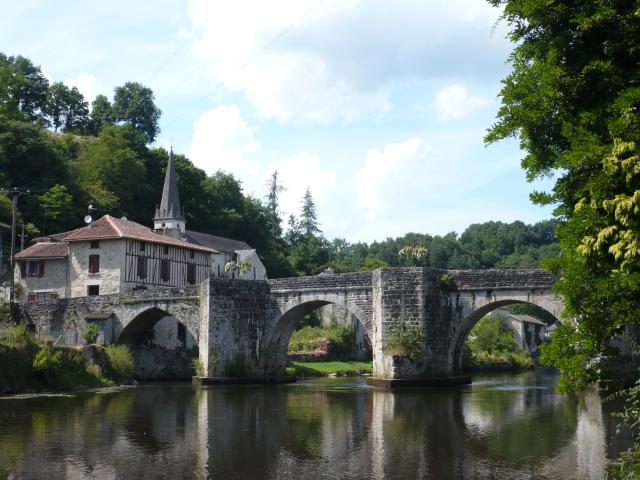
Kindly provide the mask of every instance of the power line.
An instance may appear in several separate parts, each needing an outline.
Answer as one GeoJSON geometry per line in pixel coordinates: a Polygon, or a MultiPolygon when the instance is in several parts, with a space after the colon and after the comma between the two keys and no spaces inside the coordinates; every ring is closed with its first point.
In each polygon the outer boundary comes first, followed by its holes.
{"type": "MultiPolygon", "coordinates": [[[[236,73],[242,71],[253,61],[289,32],[323,2],[323,0],[319,0],[307,10],[291,24],[277,35],[270,40],[257,52],[252,56],[243,64],[232,72],[236,73]]],[[[167,127],[173,124],[185,114],[190,111],[205,98],[207,97],[223,84],[225,80],[220,80],[210,89],[198,98],[197,100],[166,124],[167,127]]]]}
{"type": "MultiPolygon", "coordinates": [[[[176,89],[188,81],[193,75],[205,66],[200,65],[195,69],[188,74],[177,84],[162,97],[158,102],[161,102],[168,98],[176,89]]],[[[188,37],[179,48],[158,68],[147,82],[148,83],[178,54],[184,47],[187,44],[192,40],[188,37]]],[[[215,5],[214,9],[219,9],[220,5],[225,2],[225,0],[221,0],[215,5]]]]}

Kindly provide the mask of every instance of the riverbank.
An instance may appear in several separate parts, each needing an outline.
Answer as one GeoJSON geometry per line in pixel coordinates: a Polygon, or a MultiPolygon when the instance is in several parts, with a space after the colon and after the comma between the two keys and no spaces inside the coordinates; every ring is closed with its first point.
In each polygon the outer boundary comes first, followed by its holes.
{"type": "Polygon", "coordinates": [[[373,363],[370,361],[346,361],[331,361],[311,362],[291,361],[287,370],[288,374],[303,378],[308,377],[345,376],[351,376],[372,375],[373,363]]]}

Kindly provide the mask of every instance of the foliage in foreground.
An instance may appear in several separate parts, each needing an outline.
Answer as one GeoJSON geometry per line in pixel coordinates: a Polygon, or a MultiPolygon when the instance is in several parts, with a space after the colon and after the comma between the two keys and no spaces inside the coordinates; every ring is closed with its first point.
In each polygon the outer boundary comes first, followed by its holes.
{"type": "Polygon", "coordinates": [[[134,371],[134,360],[131,351],[124,345],[109,344],[104,347],[104,350],[107,362],[109,375],[116,380],[124,380],[132,378],[134,371]]]}
{"type": "Polygon", "coordinates": [[[487,316],[480,321],[472,330],[462,352],[462,364],[465,369],[481,367],[501,367],[530,368],[534,366],[534,362],[530,355],[518,345],[511,331],[501,317],[487,316]]]}
{"type": "Polygon", "coordinates": [[[621,423],[618,428],[618,434],[622,428],[629,429],[634,437],[634,443],[629,449],[622,453],[618,461],[614,462],[610,465],[610,472],[611,478],[622,480],[635,480],[640,478],[640,431],[639,427],[640,411],[640,381],[638,381],[634,387],[618,392],[609,398],[625,396],[625,403],[622,412],[613,414],[620,419],[621,423]]]}
{"type": "Polygon", "coordinates": [[[106,346],[105,351],[106,362],[104,375],[99,365],[87,361],[82,350],[72,347],[56,347],[49,345],[39,345],[25,325],[0,326],[0,391],[45,390],[68,390],[81,386],[101,386],[113,384],[114,380],[119,381],[131,378],[133,373],[133,358],[125,346],[106,346]]]}

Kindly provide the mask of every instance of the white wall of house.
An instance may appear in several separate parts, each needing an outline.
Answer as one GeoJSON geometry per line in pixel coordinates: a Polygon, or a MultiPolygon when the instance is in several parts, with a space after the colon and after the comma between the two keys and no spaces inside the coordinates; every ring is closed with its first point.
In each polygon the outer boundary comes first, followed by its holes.
{"type": "Polygon", "coordinates": [[[21,301],[27,301],[30,293],[36,293],[36,300],[48,300],[50,294],[55,294],[59,298],[65,298],[67,293],[68,275],[67,259],[61,258],[53,259],[25,260],[17,260],[14,274],[15,284],[19,286],[20,295],[16,295],[16,300],[21,301]],[[26,276],[22,276],[20,265],[23,261],[26,265],[26,276]],[[40,276],[40,261],[44,261],[44,273],[40,276]],[[36,264],[30,267],[29,263],[36,264]],[[38,273],[34,275],[36,268],[38,273]]]}
{"type": "Polygon", "coordinates": [[[247,260],[252,266],[243,274],[239,277],[241,278],[253,280],[265,280],[267,277],[265,268],[261,260],[255,249],[250,250],[236,250],[238,261],[242,261],[247,260]]]}
{"type": "Polygon", "coordinates": [[[123,290],[123,282],[125,255],[125,239],[114,239],[112,240],[100,240],[98,248],[91,248],[91,242],[87,241],[70,242],[69,247],[70,277],[70,297],[88,296],[88,285],[99,285],[99,295],[119,293],[123,290]],[[89,255],[99,255],[99,273],[89,273],[89,255]]]}
{"type": "Polygon", "coordinates": [[[214,277],[231,278],[231,273],[225,272],[225,266],[228,262],[233,261],[235,257],[235,253],[231,252],[220,252],[211,255],[211,275],[214,277]]]}

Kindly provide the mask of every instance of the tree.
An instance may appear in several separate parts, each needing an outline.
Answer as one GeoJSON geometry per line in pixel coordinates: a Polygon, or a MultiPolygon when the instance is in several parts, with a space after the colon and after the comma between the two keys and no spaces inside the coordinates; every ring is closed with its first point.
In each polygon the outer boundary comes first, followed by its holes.
{"type": "Polygon", "coordinates": [[[74,205],[73,198],[64,185],[56,184],[43,194],[39,196],[43,211],[43,231],[45,224],[48,231],[53,232],[58,232],[68,230],[75,222],[75,215],[79,216],[80,212],[74,205]]]}
{"type": "Polygon", "coordinates": [[[34,122],[41,117],[47,98],[48,82],[38,67],[34,66],[30,60],[21,56],[8,57],[0,52],[0,113],[16,118],[23,118],[34,122]]]}
{"type": "Polygon", "coordinates": [[[87,126],[89,121],[88,114],[89,113],[88,104],[76,87],[69,88],[61,82],[55,82],[50,86],[44,111],[55,131],[61,128],[65,131],[83,131],[87,126]]]}
{"type": "Polygon", "coordinates": [[[143,134],[146,143],[152,143],[160,131],[158,123],[161,113],[160,109],[155,105],[153,93],[151,89],[136,82],[128,82],[122,86],[116,87],[114,96],[113,109],[113,114],[115,121],[132,126],[137,131],[143,134]]]}
{"type": "Polygon", "coordinates": [[[311,194],[309,186],[307,188],[302,201],[302,206],[299,227],[302,232],[306,235],[314,235],[320,232],[317,219],[316,207],[311,194]]]}
{"type": "Polygon", "coordinates": [[[97,135],[103,127],[114,124],[115,123],[113,107],[107,97],[103,95],[98,95],[92,103],[92,107],[90,117],[90,124],[89,129],[92,134],[97,135]]]}
{"type": "Polygon", "coordinates": [[[544,204],[555,203],[562,256],[548,266],[564,274],[557,287],[565,302],[567,315],[576,321],[559,331],[545,351],[544,359],[561,367],[564,388],[575,388],[595,379],[599,369],[595,358],[604,358],[611,338],[621,332],[626,324],[640,322],[635,312],[640,308],[640,271],[635,259],[637,226],[631,218],[637,212],[636,199],[640,196],[634,171],[639,162],[634,150],[640,138],[640,47],[640,12],[635,2],[592,2],[585,0],[566,2],[543,2],[536,0],[489,0],[492,5],[504,7],[503,19],[510,25],[510,38],[517,45],[510,57],[512,71],[503,82],[498,120],[489,131],[485,141],[492,142],[515,136],[526,153],[521,163],[530,181],[554,173],[557,179],[551,192],[537,192],[532,195],[534,202],[544,204]]]}

